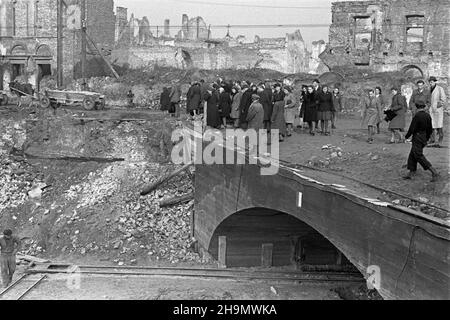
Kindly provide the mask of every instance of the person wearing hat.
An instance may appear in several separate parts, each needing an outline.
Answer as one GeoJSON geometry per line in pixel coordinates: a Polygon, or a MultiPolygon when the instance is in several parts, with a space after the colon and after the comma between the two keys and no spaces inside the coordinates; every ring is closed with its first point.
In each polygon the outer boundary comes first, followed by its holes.
{"type": "Polygon", "coordinates": [[[253,101],[248,110],[246,121],[248,122],[248,129],[253,129],[257,131],[257,132],[264,127],[264,109],[261,103],[260,102],[260,96],[253,93],[252,97],[252,101],[253,101]]]}
{"type": "Polygon", "coordinates": [[[13,275],[15,271],[16,267],[16,255],[19,250],[21,246],[21,242],[18,237],[13,235],[13,232],[9,229],[5,229],[2,236],[0,236],[0,251],[1,249],[0,258],[0,264],[2,279],[2,283],[4,288],[8,287],[12,281],[13,275]]]}
{"type": "Polygon", "coordinates": [[[407,108],[407,103],[406,98],[402,95],[400,90],[396,86],[391,89],[393,95],[392,102],[390,107],[390,111],[395,115],[391,121],[390,119],[389,125],[389,129],[392,135],[391,140],[387,143],[392,144],[397,143],[401,143],[406,142],[402,133],[405,128],[406,124],[406,117],[405,119],[407,108]],[[400,136],[398,140],[396,139],[397,135],[400,136]]]}
{"type": "Polygon", "coordinates": [[[241,100],[243,93],[239,84],[234,84],[236,85],[232,88],[231,97],[232,100],[230,117],[231,117],[235,129],[239,128],[239,116],[240,118],[239,108],[241,100]]]}
{"type": "Polygon", "coordinates": [[[228,119],[230,118],[232,99],[231,101],[231,96],[226,90],[224,86],[223,86],[219,88],[219,101],[218,105],[220,114],[222,121],[222,127],[220,128],[226,128],[228,119]]]}
{"type": "Polygon", "coordinates": [[[219,99],[219,94],[217,89],[215,88],[219,87],[215,84],[214,83],[213,87],[209,87],[203,98],[206,102],[206,125],[212,128],[218,128],[221,126],[221,122],[220,115],[218,107],[219,99]]]}
{"type": "Polygon", "coordinates": [[[405,139],[412,137],[412,145],[408,160],[407,167],[409,171],[408,175],[403,178],[406,180],[411,180],[415,175],[417,171],[417,164],[419,163],[425,171],[430,171],[432,174],[432,178],[431,182],[435,182],[438,180],[439,176],[438,172],[433,168],[431,164],[426,158],[423,153],[423,149],[424,149],[433,132],[431,116],[425,111],[425,104],[417,104],[417,111],[412,121],[405,139]]]}
{"type": "Polygon", "coordinates": [[[240,116],[239,120],[239,124],[241,129],[247,129],[248,124],[246,118],[247,120],[247,116],[248,110],[249,108],[252,103],[252,93],[249,86],[245,83],[242,87],[242,92],[243,92],[240,103],[239,110],[240,116]]]}
{"type": "Polygon", "coordinates": [[[437,85],[437,78],[433,76],[429,78],[431,95],[430,102],[430,108],[429,110],[432,121],[433,133],[430,142],[432,147],[441,147],[443,140],[444,136],[443,129],[444,107],[447,98],[444,89],[440,86],[437,85]],[[436,134],[438,137],[438,141],[436,144],[436,134]]]}
{"type": "Polygon", "coordinates": [[[273,94],[271,88],[268,86],[263,82],[264,83],[261,83],[258,90],[258,94],[260,97],[260,102],[262,105],[264,109],[264,129],[265,129],[269,132],[270,132],[271,126],[271,121],[270,121],[272,114],[273,110],[272,97],[273,94]]]}

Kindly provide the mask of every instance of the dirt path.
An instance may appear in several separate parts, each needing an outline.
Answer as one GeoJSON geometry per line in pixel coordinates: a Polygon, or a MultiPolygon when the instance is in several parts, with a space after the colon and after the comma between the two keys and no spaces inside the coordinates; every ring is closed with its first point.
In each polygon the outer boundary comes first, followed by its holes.
{"type": "MultiPolygon", "coordinates": [[[[440,182],[430,183],[430,174],[419,167],[417,178],[412,181],[406,181],[401,178],[408,172],[401,167],[405,164],[412,144],[386,144],[390,137],[385,123],[380,134],[375,136],[374,144],[367,144],[367,131],[360,128],[359,121],[354,116],[339,120],[337,125],[338,129],[333,132],[332,136],[325,136],[317,135],[313,137],[300,130],[280,145],[280,159],[295,164],[308,165],[316,166],[329,172],[350,177],[418,199],[419,197],[426,201],[443,208],[450,209],[448,184],[449,180],[449,132],[445,134],[444,144],[445,148],[427,148],[424,153],[441,175],[440,182]],[[335,152],[340,147],[343,155],[338,156],[331,154],[335,152]],[[328,144],[329,149],[321,149],[328,144]]],[[[326,178],[330,183],[342,184],[342,178],[335,176],[312,172],[317,177],[326,178]]],[[[368,192],[374,197],[380,196],[379,192],[362,187],[363,190],[354,190],[368,192]]],[[[347,181],[345,185],[352,189],[346,184],[352,184],[357,188],[357,184],[347,181]]],[[[449,120],[447,116],[446,121],[447,128],[449,120]]],[[[308,174],[311,178],[311,170],[308,174]]],[[[406,119],[408,124],[410,119],[406,119]]]]}
{"type": "Polygon", "coordinates": [[[338,288],[338,284],[292,284],[258,281],[215,280],[198,278],[186,278],[158,276],[113,276],[83,275],[77,288],[77,282],[65,275],[48,275],[47,279],[26,296],[24,300],[127,300],[131,299],[144,300],[177,300],[181,299],[192,300],[266,300],[270,299],[277,300],[338,300],[339,296],[331,290],[338,288]]]}

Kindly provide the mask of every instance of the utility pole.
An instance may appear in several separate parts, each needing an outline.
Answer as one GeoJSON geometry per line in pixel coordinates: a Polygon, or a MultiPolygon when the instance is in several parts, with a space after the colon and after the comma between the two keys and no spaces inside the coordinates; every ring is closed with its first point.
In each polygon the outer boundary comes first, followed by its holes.
{"type": "Polygon", "coordinates": [[[82,83],[82,89],[85,90],[86,88],[86,75],[87,57],[86,59],[87,51],[87,42],[86,35],[87,31],[86,10],[86,0],[82,0],[81,3],[81,75],[83,80],[82,83]]]}
{"type": "Polygon", "coordinates": [[[60,90],[63,86],[63,0],[57,0],[57,85],[60,90]]]}

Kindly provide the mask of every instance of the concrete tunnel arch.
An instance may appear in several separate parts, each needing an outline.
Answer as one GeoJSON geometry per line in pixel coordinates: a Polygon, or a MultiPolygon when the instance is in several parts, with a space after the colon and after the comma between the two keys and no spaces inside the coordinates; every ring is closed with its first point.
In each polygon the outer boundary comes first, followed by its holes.
{"type": "Polygon", "coordinates": [[[227,266],[234,267],[256,267],[261,265],[261,255],[262,245],[269,243],[273,245],[273,266],[278,267],[298,264],[321,265],[342,265],[356,267],[337,246],[314,228],[294,215],[273,208],[257,207],[244,209],[227,216],[218,224],[209,241],[208,250],[214,258],[218,259],[218,236],[227,236],[227,266]]]}

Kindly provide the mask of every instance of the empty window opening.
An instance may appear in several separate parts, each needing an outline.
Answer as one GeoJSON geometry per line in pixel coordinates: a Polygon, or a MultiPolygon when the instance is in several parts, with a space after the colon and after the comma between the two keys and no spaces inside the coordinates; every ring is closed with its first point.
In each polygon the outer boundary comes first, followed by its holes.
{"type": "Polygon", "coordinates": [[[362,49],[367,48],[369,47],[371,42],[372,42],[372,38],[373,24],[371,18],[368,16],[362,16],[360,17],[355,17],[354,43],[356,49],[362,49]]]}
{"type": "Polygon", "coordinates": [[[422,44],[424,39],[424,28],[425,18],[424,16],[416,15],[411,15],[413,16],[408,16],[406,17],[407,21],[406,31],[407,39],[407,43],[410,44],[422,44]]]}

